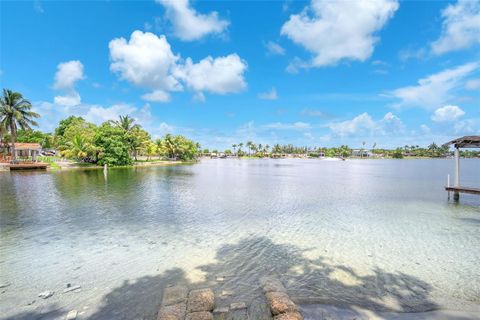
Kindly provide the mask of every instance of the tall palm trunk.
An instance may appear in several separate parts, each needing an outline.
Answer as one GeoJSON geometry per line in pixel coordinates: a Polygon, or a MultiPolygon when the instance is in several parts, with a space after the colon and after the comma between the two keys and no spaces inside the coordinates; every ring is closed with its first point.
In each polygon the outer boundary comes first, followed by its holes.
{"type": "Polygon", "coordinates": [[[16,153],[15,146],[16,136],[16,132],[15,127],[13,123],[12,122],[10,126],[11,134],[11,143],[12,161],[15,162],[16,162],[16,153]]]}

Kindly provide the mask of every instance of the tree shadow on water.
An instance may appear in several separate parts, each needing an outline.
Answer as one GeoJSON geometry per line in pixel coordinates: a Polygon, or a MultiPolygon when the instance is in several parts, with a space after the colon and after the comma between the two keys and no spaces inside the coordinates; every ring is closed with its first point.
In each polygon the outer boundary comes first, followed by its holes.
{"type": "MultiPolygon", "coordinates": [[[[278,276],[287,289],[290,296],[300,304],[329,304],[352,310],[363,308],[376,312],[418,312],[434,310],[440,308],[430,297],[432,286],[417,278],[403,273],[390,273],[376,267],[365,275],[360,275],[348,266],[334,265],[327,262],[325,257],[320,256],[310,259],[306,257],[307,250],[293,245],[275,243],[267,237],[248,237],[234,244],[224,244],[217,250],[215,263],[203,265],[197,268],[206,276],[201,283],[191,283],[185,271],[178,268],[169,270],[159,275],[141,277],[132,282],[127,281],[104,296],[100,308],[87,318],[91,320],[116,319],[155,319],[161,302],[163,290],[169,284],[184,284],[191,288],[200,287],[213,287],[217,297],[225,293],[225,297],[217,301],[217,305],[226,304],[235,301],[242,301],[247,303],[253,311],[249,310],[251,319],[269,319],[265,312],[264,299],[259,282],[264,275],[278,276]]],[[[11,319],[28,319],[20,317],[11,319]]],[[[30,319],[38,319],[34,315],[30,319]]]]}

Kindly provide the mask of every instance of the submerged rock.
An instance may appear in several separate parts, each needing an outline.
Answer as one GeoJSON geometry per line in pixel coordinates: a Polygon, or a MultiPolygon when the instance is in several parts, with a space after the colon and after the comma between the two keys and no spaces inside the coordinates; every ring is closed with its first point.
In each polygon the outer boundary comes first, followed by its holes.
{"type": "Polygon", "coordinates": [[[45,299],[47,299],[54,295],[54,292],[52,291],[46,290],[48,291],[46,291],[39,293],[38,297],[45,299]]]}
{"type": "Polygon", "coordinates": [[[270,292],[286,292],[285,288],[279,279],[275,277],[265,277],[260,280],[262,286],[265,293],[270,292]]]}
{"type": "Polygon", "coordinates": [[[295,303],[291,300],[287,294],[282,292],[269,292],[265,294],[272,313],[274,315],[290,312],[298,312],[298,308],[295,303]]]}
{"type": "Polygon", "coordinates": [[[187,287],[183,286],[173,286],[165,288],[162,301],[162,305],[166,306],[176,304],[181,302],[185,302],[187,297],[188,291],[187,287]]]}
{"type": "Polygon", "coordinates": [[[167,306],[163,306],[160,310],[158,317],[158,320],[182,320],[185,318],[186,310],[186,302],[176,304],[167,306]]]}
{"type": "Polygon", "coordinates": [[[67,314],[66,319],[67,320],[75,320],[77,316],[78,312],[76,310],[72,310],[67,314]]]}
{"type": "Polygon", "coordinates": [[[302,315],[298,312],[288,312],[286,313],[280,314],[274,317],[273,319],[276,320],[302,320],[304,319],[302,315]]]}
{"type": "Polygon", "coordinates": [[[233,291],[229,290],[223,290],[220,295],[223,296],[231,296],[235,293],[233,291]]]}
{"type": "Polygon", "coordinates": [[[80,289],[82,287],[79,285],[71,286],[71,284],[67,284],[67,288],[63,290],[63,293],[65,293],[76,290],[80,289]]]}
{"type": "Polygon", "coordinates": [[[230,309],[232,310],[245,309],[247,308],[246,303],[242,302],[235,302],[230,304],[230,309]]]}
{"type": "Polygon", "coordinates": [[[185,320],[213,320],[213,316],[211,312],[202,311],[200,312],[194,312],[187,314],[185,320]]]}
{"type": "Polygon", "coordinates": [[[210,289],[199,289],[190,291],[188,298],[188,312],[211,311],[214,309],[214,292],[210,289]]]}
{"type": "Polygon", "coordinates": [[[228,313],[229,309],[228,307],[218,307],[213,310],[213,314],[224,314],[228,313]]]}

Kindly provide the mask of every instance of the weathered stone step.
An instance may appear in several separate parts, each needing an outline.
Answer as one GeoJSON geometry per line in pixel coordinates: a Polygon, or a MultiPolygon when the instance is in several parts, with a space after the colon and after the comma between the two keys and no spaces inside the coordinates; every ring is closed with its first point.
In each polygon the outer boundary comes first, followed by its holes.
{"type": "Polygon", "coordinates": [[[161,307],[158,314],[158,320],[213,320],[212,310],[214,309],[214,294],[212,290],[208,288],[188,291],[188,288],[181,286],[173,286],[165,288],[164,292],[161,307]]]}
{"type": "Polygon", "coordinates": [[[303,316],[302,316],[298,307],[289,297],[285,288],[279,279],[274,277],[266,277],[261,279],[261,284],[269,307],[274,320],[303,320],[303,316]]]}

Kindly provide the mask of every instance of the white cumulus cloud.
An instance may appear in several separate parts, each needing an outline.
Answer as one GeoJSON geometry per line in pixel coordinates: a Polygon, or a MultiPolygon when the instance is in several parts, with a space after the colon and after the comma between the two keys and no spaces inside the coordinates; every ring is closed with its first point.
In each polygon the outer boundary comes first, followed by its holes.
{"type": "Polygon", "coordinates": [[[69,107],[77,105],[81,103],[81,98],[79,94],[75,89],[75,86],[77,81],[85,79],[84,70],[84,66],[80,61],[76,60],[65,62],[58,64],[56,73],[54,79],[54,83],[53,88],[64,92],[64,95],[55,96],[54,99],[55,103],[64,106],[69,107]]]}
{"type": "Polygon", "coordinates": [[[278,98],[278,96],[276,88],[273,87],[270,91],[265,92],[257,94],[259,99],[268,100],[277,100],[278,98]]]}
{"type": "Polygon", "coordinates": [[[310,5],[298,14],[291,15],[289,19],[281,28],[281,33],[314,54],[311,66],[322,66],[333,65],[344,59],[364,61],[370,57],[378,40],[376,33],[383,28],[387,21],[392,17],[399,6],[398,2],[394,0],[347,1],[312,0],[310,5]]]}
{"type": "Polygon", "coordinates": [[[175,74],[179,79],[183,80],[185,84],[196,92],[203,92],[203,91],[220,94],[234,93],[240,91],[246,87],[246,83],[244,79],[243,75],[247,67],[246,63],[236,54],[231,54],[227,56],[214,58],[208,56],[197,63],[193,63],[191,58],[187,58],[184,65],[178,65],[177,70],[175,74]]]}
{"type": "Polygon", "coordinates": [[[80,104],[81,102],[81,97],[78,92],[77,92],[73,90],[64,95],[55,96],[54,98],[54,102],[55,104],[67,107],[72,107],[80,104]]]}
{"type": "Polygon", "coordinates": [[[218,94],[225,94],[238,92],[247,86],[243,76],[248,64],[236,54],[213,58],[209,56],[195,64],[190,57],[183,60],[180,56],[173,53],[170,45],[164,35],[158,36],[152,33],[139,31],[132,32],[129,42],[123,38],[118,38],[111,41],[109,45],[112,63],[110,69],[122,78],[137,86],[153,90],[141,97],[145,100],[159,102],[168,102],[170,98],[170,92],[182,91],[185,86],[195,92],[195,97],[203,97],[203,91],[218,94]]]}
{"type": "Polygon", "coordinates": [[[449,4],[442,12],[443,23],[442,28],[442,32],[439,38],[431,44],[432,52],[437,55],[468,48],[472,46],[480,43],[480,1],[460,0],[455,4],[449,4]]]}
{"type": "Polygon", "coordinates": [[[157,0],[157,2],[164,6],[166,11],[165,17],[172,23],[174,35],[180,39],[186,41],[190,41],[199,39],[209,34],[218,34],[223,32],[228,27],[229,23],[227,20],[223,20],[218,17],[218,13],[214,11],[208,14],[201,14],[191,7],[188,0],[157,0]]]}
{"type": "Polygon", "coordinates": [[[178,81],[172,74],[179,57],[174,54],[165,36],[157,36],[152,33],[139,31],[137,30],[132,33],[129,41],[123,38],[119,38],[112,40],[109,44],[110,54],[112,62],[110,66],[111,71],[117,73],[121,79],[126,80],[137,86],[149,88],[157,91],[150,94],[154,98],[160,95],[158,91],[163,91],[164,95],[167,96],[169,91],[178,91],[182,89],[181,85],[178,81]]]}
{"type": "Polygon", "coordinates": [[[465,78],[479,68],[479,63],[468,63],[452,69],[447,69],[435,74],[426,77],[419,80],[417,85],[399,88],[391,92],[392,96],[400,100],[395,106],[396,107],[410,106],[421,107],[428,109],[434,109],[441,105],[446,103],[454,97],[453,92],[464,85],[465,78]]]}
{"type": "Polygon", "coordinates": [[[73,89],[77,81],[85,78],[84,73],[84,66],[80,61],[76,60],[65,62],[58,64],[56,73],[55,78],[54,88],[60,90],[64,90],[73,89]]]}
{"type": "Polygon", "coordinates": [[[436,109],[433,114],[431,118],[433,121],[437,122],[454,121],[463,116],[465,113],[462,109],[457,106],[453,105],[446,105],[446,106],[436,109]]]}

